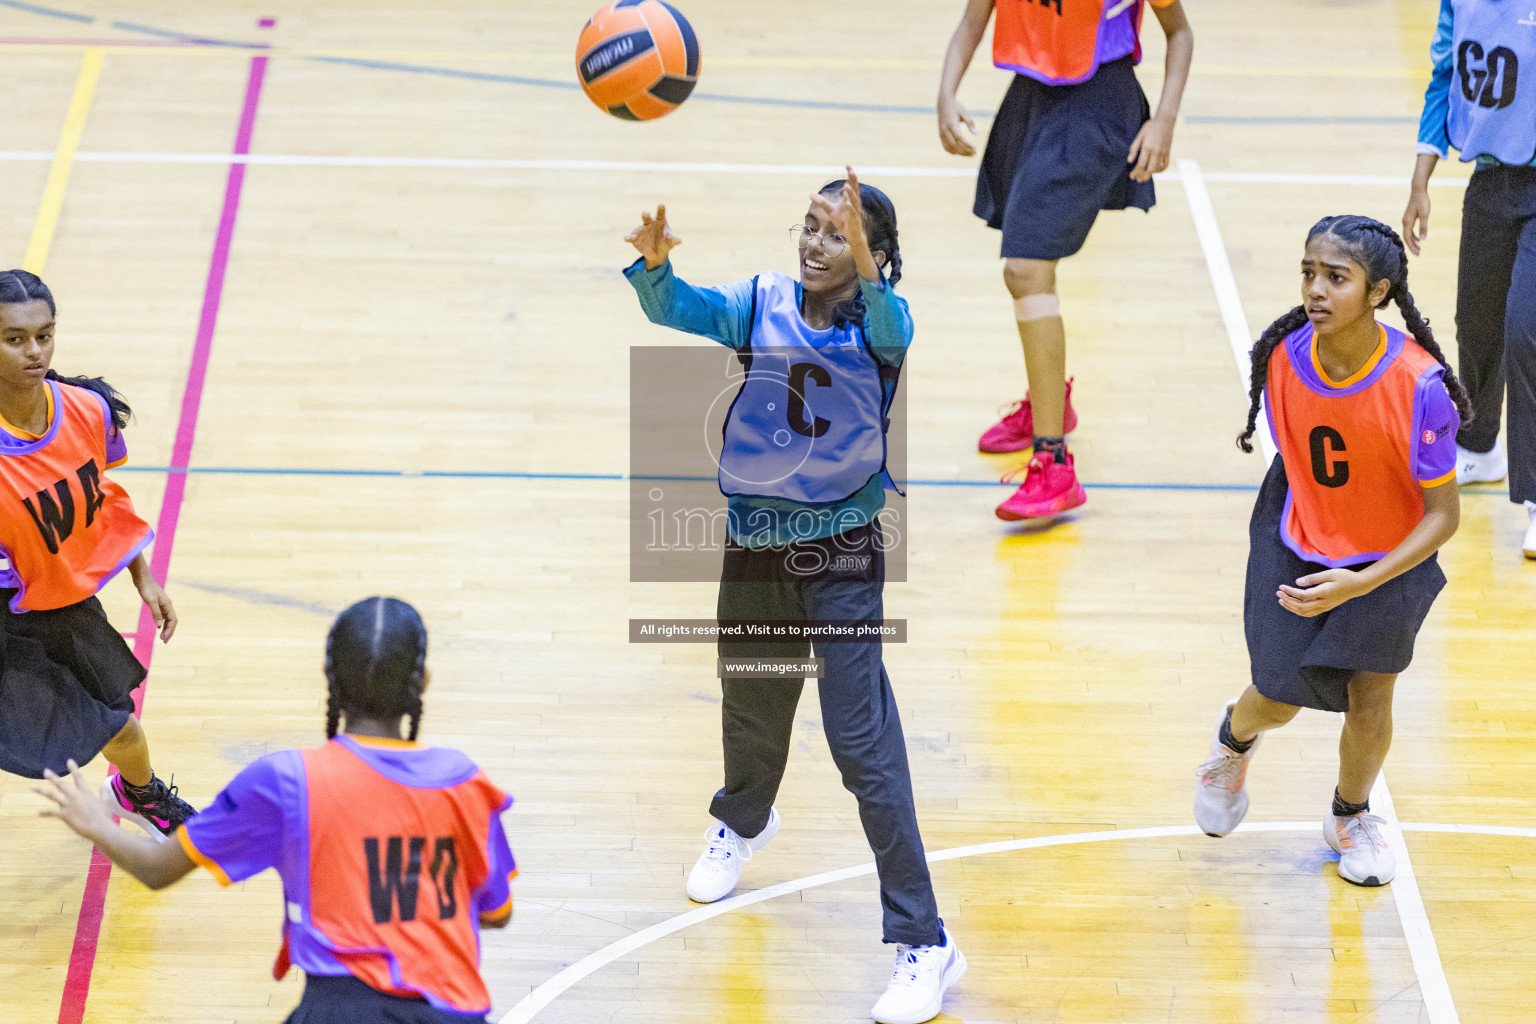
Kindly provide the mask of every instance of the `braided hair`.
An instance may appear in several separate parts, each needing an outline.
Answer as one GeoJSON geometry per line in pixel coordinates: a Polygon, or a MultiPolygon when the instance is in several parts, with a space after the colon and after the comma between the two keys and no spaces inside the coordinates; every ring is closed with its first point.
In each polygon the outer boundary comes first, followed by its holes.
{"type": "MultiPolygon", "coordinates": [[[[1390,290],[1377,308],[1383,308],[1389,302],[1395,302],[1409,333],[1419,345],[1443,367],[1442,379],[1463,423],[1471,421],[1473,411],[1467,393],[1445,358],[1432,332],[1428,321],[1417,308],[1408,287],[1408,259],[1402,239],[1391,227],[1374,219],[1356,215],[1341,215],[1322,218],[1308,231],[1307,242],[1320,235],[1327,235],[1337,240],[1351,260],[1365,269],[1368,287],[1381,280],[1390,281],[1390,290]]],[[[1299,305],[1281,316],[1263,332],[1252,350],[1250,405],[1245,431],[1236,440],[1243,452],[1253,451],[1251,442],[1267,378],[1268,363],[1275,347],[1286,337],[1308,322],[1304,307],[1299,305]]]]}
{"type": "Polygon", "coordinates": [[[339,615],[327,637],[325,671],[328,687],[326,736],[334,739],[343,718],[350,715],[397,721],[402,716],[410,716],[409,740],[416,740],[422,711],[427,635],[423,621],[412,605],[394,598],[371,597],[353,605],[339,615]]]}
{"type": "MultiPolygon", "coordinates": [[[[38,276],[27,271],[18,269],[0,273],[0,303],[17,304],[40,300],[46,303],[52,315],[57,313],[55,301],[50,289],[38,276]]],[[[45,375],[47,379],[93,391],[103,398],[109,409],[114,429],[120,431],[125,427],[131,415],[131,408],[121,394],[102,378],[81,376],[65,378],[50,368],[45,375]]]]}
{"type": "MultiPolygon", "coordinates": [[[[887,260],[880,274],[889,287],[896,285],[901,277],[901,258],[899,247],[896,213],[892,201],[884,192],[874,186],[860,183],[859,194],[865,232],[871,252],[884,252],[887,260]]],[[[861,290],[856,289],[853,296],[839,303],[831,312],[833,326],[841,329],[862,324],[865,316],[865,304],[861,290]]],[[[828,183],[819,190],[819,194],[834,197],[840,193],[847,180],[839,178],[828,183]]]]}

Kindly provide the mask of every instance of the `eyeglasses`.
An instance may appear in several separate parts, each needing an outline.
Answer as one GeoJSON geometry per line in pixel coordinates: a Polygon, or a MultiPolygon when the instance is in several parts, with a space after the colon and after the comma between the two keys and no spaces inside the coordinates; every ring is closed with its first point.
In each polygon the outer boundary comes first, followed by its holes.
{"type": "Polygon", "coordinates": [[[839,234],[827,234],[812,229],[803,225],[794,225],[788,229],[791,236],[797,245],[803,245],[807,246],[819,242],[824,253],[830,257],[840,256],[848,247],[847,240],[839,234]]]}

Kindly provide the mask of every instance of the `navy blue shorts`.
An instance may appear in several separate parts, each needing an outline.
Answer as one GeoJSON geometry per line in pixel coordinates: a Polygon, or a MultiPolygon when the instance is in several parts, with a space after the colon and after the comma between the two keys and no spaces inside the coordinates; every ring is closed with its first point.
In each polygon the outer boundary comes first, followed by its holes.
{"type": "Polygon", "coordinates": [[[486,1018],[439,1011],[423,1000],[398,997],[377,991],[355,977],[307,975],[301,1003],[286,1020],[286,1024],[483,1024],[486,1018]]]}
{"type": "Polygon", "coordinates": [[[61,609],[15,613],[8,607],[15,590],[0,588],[0,770],[38,780],[46,768],[65,775],[70,758],[85,766],[126,726],[134,708],[132,693],[147,674],[94,596],[61,609]]]}
{"type": "Polygon", "coordinates": [[[974,212],[992,227],[1003,231],[1002,257],[1057,260],[1080,251],[1101,209],[1150,208],[1156,203],[1153,182],[1132,182],[1127,157],[1132,142],[1150,115],[1149,104],[1136,78],[1130,56],[1102,64],[1093,77],[1077,85],[1049,86],[1024,75],[1015,75],[991,129],[979,171],[974,212]]]}
{"type": "Polygon", "coordinates": [[[1279,585],[1329,568],[1300,558],[1280,539],[1279,527],[1288,485],[1282,460],[1276,457],[1263,484],[1250,523],[1250,554],[1247,568],[1244,621],[1253,684],[1264,697],[1290,705],[1337,712],[1349,710],[1348,685],[1356,671],[1390,674],[1402,673],[1411,663],[1416,636],[1446,579],[1435,555],[1362,597],[1354,598],[1326,613],[1308,619],[1280,607],[1276,595],[1279,585]]]}

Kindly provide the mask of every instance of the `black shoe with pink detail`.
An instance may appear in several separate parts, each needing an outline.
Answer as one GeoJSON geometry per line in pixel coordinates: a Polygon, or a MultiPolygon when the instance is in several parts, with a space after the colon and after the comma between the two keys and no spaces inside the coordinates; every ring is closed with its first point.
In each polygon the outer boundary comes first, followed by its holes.
{"type": "Polygon", "coordinates": [[[126,812],[123,817],[130,817],[142,826],[147,824],[162,835],[171,836],[181,824],[197,813],[195,808],[179,797],[176,786],[167,784],[156,775],[146,787],[135,787],[126,783],[120,775],[113,775],[108,781],[107,786],[119,805],[126,812]]]}

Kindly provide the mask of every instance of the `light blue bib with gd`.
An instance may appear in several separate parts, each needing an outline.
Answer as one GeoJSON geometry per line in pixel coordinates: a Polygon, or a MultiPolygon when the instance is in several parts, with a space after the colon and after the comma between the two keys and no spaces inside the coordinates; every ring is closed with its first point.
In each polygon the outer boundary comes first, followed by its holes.
{"type": "Polygon", "coordinates": [[[1465,161],[1484,153],[1507,165],[1524,165],[1536,158],[1536,4],[1528,0],[1453,0],[1452,77],[1447,125],[1449,139],[1465,161]]]}
{"type": "Polygon", "coordinates": [[[799,310],[796,281],[781,273],[765,273],[755,280],[752,332],[739,354],[747,367],[746,377],[726,415],[718,477],[722,494],[785,499],[808,505],[844,501],[884,472],[886,455],[885,416],[888,406],[887,376],[865,342],[861,325],[815,331],[806,324],[799,310]]]}

